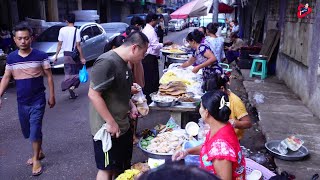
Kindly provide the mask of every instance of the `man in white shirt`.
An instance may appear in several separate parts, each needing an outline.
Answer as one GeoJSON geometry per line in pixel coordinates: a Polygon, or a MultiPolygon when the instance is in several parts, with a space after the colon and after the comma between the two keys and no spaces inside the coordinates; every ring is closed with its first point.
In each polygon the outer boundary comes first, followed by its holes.
{"type": "Polygon", "coordinates": [[[58,54],[62,48],[64,52],[64,68],[65,78],[63,82],[61,84],[62,91],[68,90],[70,94],[70,99],[75,99],[77,98],[77,94],[75,94],[74,89],[78,87],[80,83],[78,75],[81,67],[81,63],[85,65],[86,62],[83,56],[82,50],[80,44],[81,40],[80,35],[80,30],[78,29],[74,26],[75,20],[75,16],[74,14],[70,14],[66,16],[66,18],[67,26],[60,29],[58,39],[58,44],[56,52],[56,54],[54,62],[56,62],[58,54]],[[72,58],[72,53],[76,47],[79,53],[79,55],[80,61],[72,58]]]}
{"type": "Polygon", "coordinates": [[[237,20],[236,19],[231,22],[232,27],[232,31],[230,32],[235,33],[237,34],[239,31],[239,25],[237,20]]]}
{"type": "Polygon", "coordinates": [[[146,18],[146,25],[142,32],[148,37],[149,43],[148,49],[145,57],[142,61],[143,66],[144,70],[145,84],[143,91],[146,94],[148,103],[152,102],[151,101],[149,94],[158,91],[159,83],[159,71],[158,58],[160,54],[160,49],[164,47],[163,46],[172,44],[172,42],[159,43],[159,38],[158,40],[157,34],[154,28],[158,23],[158,15],[157,15],[153,13],[149,13],[146,18]]]}

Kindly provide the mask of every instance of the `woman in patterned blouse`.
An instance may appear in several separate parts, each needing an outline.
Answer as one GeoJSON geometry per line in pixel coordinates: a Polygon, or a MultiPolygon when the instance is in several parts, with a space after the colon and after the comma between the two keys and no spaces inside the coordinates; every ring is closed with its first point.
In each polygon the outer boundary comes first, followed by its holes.
{"type": "Polygon", "coordinates": [[[218,90],[209,92],[202,96],[201,100],[202,100],[201,106],[199,112],[202,118],[210,127],[210,129],[206,136],[205,140],[203,144],[196,147],[185,150],[178,151],[172,156],[172,160],[174,161],[182,159],[189,154],[196,155],[200,155],[200,163],[201,167],[217,175],[224,180],[245,180],[245,159],[242,155],[240,145],[235,132],[231,124],[228,122],[231,111],[229,108],[230,103],[229,102],[228,95],[218,90]]]}
{"type": "Polygon", "coordinates": [[[216,58],[211,50],[209,46],[206,45],[201,43],[201,42],[204,37],[203,33],[196,29],[192,32],[191,32],[187,35],[186,39],[190,46],[194,51],[193,56],[186,62],[181,65],[181,67],[185,68],[189,66],[193,65],[194,67],[192,71],[193,73],[197,73],[201,68],[203,72],[203,80],[205,81],[209,79],[210,79],[211,75],[216,73],[218,74],[222,74],[222,69],[219,65],[216,58]]]}

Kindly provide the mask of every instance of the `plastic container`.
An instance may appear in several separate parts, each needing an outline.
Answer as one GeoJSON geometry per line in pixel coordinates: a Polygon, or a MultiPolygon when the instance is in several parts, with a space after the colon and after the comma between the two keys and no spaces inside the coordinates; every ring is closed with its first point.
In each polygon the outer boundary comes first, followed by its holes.
{"type": "Polygon", "coordinates": [[[195,136],[198,135],[199,131],[199,127],[197,123],[193,122],[190,122],[186,124],[185,129],[187,134],[191,136],[195,136]]]}
{"type": "MultiPolygon", "coordinates": [[[[187,155],[184,160],[186,165],[194,165],[199,167],[200,165],[200,156],[198,155],[187,155]]],[[[182,149],[186,150],[187,149],[197,146],[201,144],[201,142],[197,141],[188,141],[183,144],[182,149]]]]}
{"type": "Polygon", "coordinates": [[[246,164],[246,175],[252,174],[251,173],[252,171],[257,170],[261,172],[262,174],[262,178],[260,178],[264,180],[268,180],[272,177],[276,175],[276,174],[271,171],[265,167],[248,158],[245,158],[246,164]]]}

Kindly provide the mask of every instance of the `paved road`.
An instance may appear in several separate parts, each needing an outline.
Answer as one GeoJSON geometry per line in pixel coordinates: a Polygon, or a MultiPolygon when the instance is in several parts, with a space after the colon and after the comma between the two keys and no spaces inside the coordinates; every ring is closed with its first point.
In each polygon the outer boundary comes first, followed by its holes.
{"type": "MultiPolygon", "coordinates": [[[[42,162],[44,166],[44,173],[35,179],[44,179],[48,180],[55,179],[95,179],[97,170],[95,166],[92,143],[92,138],[90,131],[88,117],[88,97],[87,99],[88,83],[81,86],[77,91],[79,98],[75,100],[69,100],[67,93],[60,91],[60,83],[63,79],[63,74],[59,73],[55,73],[54,78],[56,89],[56,107],[52,109],[47,108],[43,123],[43,129],[44,139],[43,146],[46,157],[42,162]]],[[[25,164],[27,159],[31,156],[31,150],[30,142],[24,139],[21,132],[17,114],[17,105],[14,85],[4,94],[3,106],[0,111],[0,179],[31,179],[31,168],[25,164]]],[[[241,144],[255,152],[263,149],[264,139],[262,134],[257,129],[256,125],[247,132],[241,144]]],[[[147,128],[152,128],[158,123],[165,123],[169,118],[169,113],[152,112],[146,117],[139,120],[138,131],[147,128]]],[[[192,28],[177,32],[171,32],[163,40],[170,40],[178,44],[182,44],[183,39],[192,28]]],[[[231,89],[243,99],[246,99],[246,93],[244,88],[240,79],[232,80],[231,89]]],[[[136,147],[134,147],[132,163],[144,161],[148,158],[136,147]]],[[[161,61],[158,67],[163,68],[161,61]]]]}
{"type": "MultiPolygon", "coordinates": [[[[97,170],[95,166],[92,143],[92,137],[90,133],[88,118],[88,100],[87,95],[88,87],[88,83],[81,85],[77,92],[80,96],[75,100],[69,100],[67,93],[60,91],[60,83],[63,79],[63,74],[55,72],[54,77],[56,97],[56,106],[52,109],[47,108],[43,122],[43,147],[46,158],[42,161],[44,168],[44,173],[35,179],[95,179],[97,170]]],[[[31,179],[31,167],[26,165],[26,160],[31,157],[32,149],[29,141],[24,139],[21,132],[17,114],[17,107],[15,89],[13,85],[4,95],[3,106],[0,110],[0,175],[1,179],[31,179]]],[[[170,118],[168,113],[151,112],[148,116],[139,121],[138,130],[154,127],[156,123],[164,123],[170,118]]],[[[186,29],[182,31],[169,33],[164,40],[170,40],[176,43],[182,43],[182,40],[190,30],[186,29]]],[[[140,150],[135,147],[133,155],[133,163],[146,160],[146,156],[144,156],[140,150]]]]}

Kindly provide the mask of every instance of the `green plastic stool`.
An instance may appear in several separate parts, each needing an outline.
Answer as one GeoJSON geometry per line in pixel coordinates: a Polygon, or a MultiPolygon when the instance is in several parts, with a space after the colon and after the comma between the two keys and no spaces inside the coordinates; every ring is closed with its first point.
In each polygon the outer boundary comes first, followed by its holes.
{"type": "Polygon", "coordinates": [[[253,59],[252,67],[251,68],[250,73],[250,77],[253,77],[253,75],[260,75],[261,77],[261,79],[265,79],[267,76],[267,60],[265,59],[253,59]],[[258,71],[257,66],[258,63],[261,63],[262,64],[262,68],[261,66],[262,70],[260,71],[258,71]]]}

